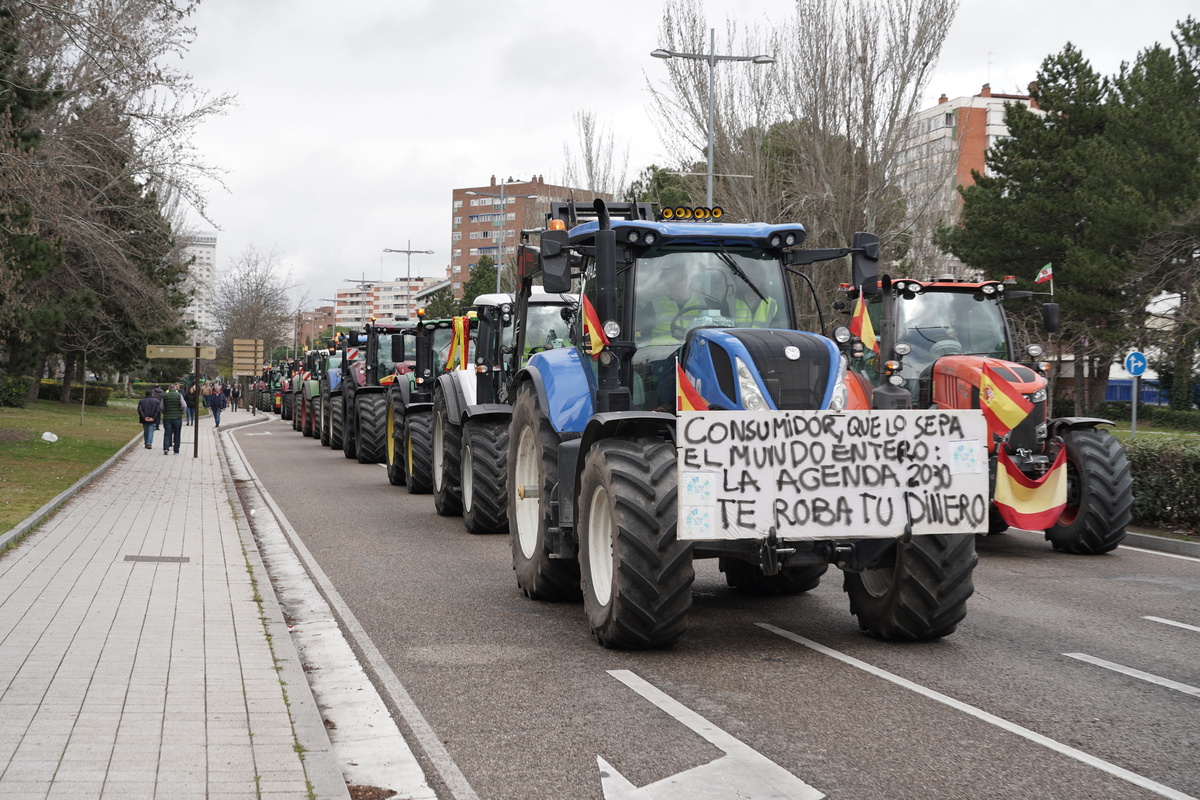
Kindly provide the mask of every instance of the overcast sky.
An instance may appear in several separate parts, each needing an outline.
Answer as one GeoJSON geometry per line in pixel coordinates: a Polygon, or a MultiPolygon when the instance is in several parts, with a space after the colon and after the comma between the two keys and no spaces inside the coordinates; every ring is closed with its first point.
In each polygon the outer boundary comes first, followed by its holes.
{"type": "MultiPolygon", "coordinates": [[[[354,279],[404,276],[406,256],[381,253],[388,248],[430,249],[436,254],[412,256],[412,275],[442,275],[449,260],[452,188],[486,184],[492,175],[525,180],[538,173],[557,183],[565,170],[564,143],[575,136],[573,113],[589,110],[629,147],[629,179],[650,163],[668,163],[647,111],[646,78],[665,75],[664,65],[647,54],[657,46],[663,0],[606,3],[495,2],[418,0],[206,0],[192,21],[198,37],[183,65],[208,92],[235,94],[237,107],[205,123],[195,141],[210,165],[224,169],[226,188],[211,186],[208,211],[217,228],[219,273],[248,246],[277,251],[312,308],[354,279]]],[[[1168,44],[1176,22],[1197,11],[1194,0],[1071,0],[963,0],[927,92],[930,106],[942,92],[952,98],[974,94],[988,81],[994,92],[1018,93],[1034,78],[1040,62],[1070,41],[1106,76],[1156,41],[1168,44]]],[[[786,0],[706,0],[708,21],[720,31],[726,18],[770,24],[788,19],[794,5],[786,0]]],[[[195,230],[212,231],[212,226],[197,219],[195,230]]]]}

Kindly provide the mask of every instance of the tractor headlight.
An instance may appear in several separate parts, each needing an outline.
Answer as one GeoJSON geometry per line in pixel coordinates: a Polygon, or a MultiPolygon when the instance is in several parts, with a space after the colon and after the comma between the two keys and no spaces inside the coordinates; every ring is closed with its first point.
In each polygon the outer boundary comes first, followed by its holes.
{"type": "Polygon", "coordinates": [[[895,354],[899,356],[904,356],[911,353],[911,345],[905,342],[895,343],[893,350],[895,354]]]}
{"type": "Polygon", "coordinates": [[[656,234],[652,232],[646,232],[643,237],[643,241],[645,245],[652,245],[656,242],[657,238],[656,234]]]}
{"type": "Polygon", "coordinates": [[[834,330],[833,335],[834,339],[840,344],[845,344],[850,342],[852,335],[848,327],[844,326],[837,326],[834,330]]]}
{"type": "Polygon", "coordinates": [[[1035,359],[1041,356],[1044,351],[1042,346],[1038,344],[1030,344],[1027,348],[1027,352],[1030,357],[1035,359]]]}
{"type": "Polygon", "coordinates": [[[829,403],[828,410],[839,412],[845,410],[847,402],[847,393],[845,383],[847,373],[848,363],[846,358],[843,356],[839,358],[839,367],[829,403]]]}
{"type": "Polygon", "coordinates": [[[757,384],[751,371],[740,358],[735,358],[735,363],[742,406],[747,410],[755,411],[768,409],[769,407],[757,384]]]}
{"type": "Polygon", "coordinates": [[[1036,391],[1029,396],[1029,401],[1036,403],[1044,402],[1047,397],[1047,393],[1044,388],[1036,391]]]}
{"type": "Polygon", "coordinates": [[[606,320],[602,326],[605,336],[612,340],[620,336],[621,328],[618,322],[614,320],[606,320]]]}

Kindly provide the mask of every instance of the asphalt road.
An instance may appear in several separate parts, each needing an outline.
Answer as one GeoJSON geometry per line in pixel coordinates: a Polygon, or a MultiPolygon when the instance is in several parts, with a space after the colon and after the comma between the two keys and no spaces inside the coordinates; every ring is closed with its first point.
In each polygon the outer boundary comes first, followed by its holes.
{"type": "MultiPolygon", "coordinates": [[[[780,769],[831,798],[1140,798],[1200,796],[1200,561],[1122,548],[1100,558],[1055,554],[1039,535],[1021,532],[978,539],[980,559],[967,617],[954,635],[933,643],[897,644],[872,641],[858,632],[835,569],[807,595],[778,599],[745,598],[728,590],[714,562],[698,562],[690,629],[676,647],[666,652],[634,653],[604,650],[590,638],[580,603],[538,603],[522,598],[513,577],[508,537],[472,537],[457,518],[437,517],[430,496],[414,496],[388,484],[383,466],[358,464],[275,421],[234,432],[253,468],[385,658],[469,784],[466,790],[441,782],[438,760],[410,740],[442,798],[602,798],[601,771],[616,771],[637,788],[681,774],[675,786],[659,785],[657,797],[730,797],[721,781],[744,785],[780,769]],[[638,694],[639,678],[680,705],[638,694]],[[718,730],[703,736],[704,719],[718,730]]],[[[803,797],[800,782],[772,796],[803,797]]],[[[624,784],[610,776],[609,797],[624,784]]]]}

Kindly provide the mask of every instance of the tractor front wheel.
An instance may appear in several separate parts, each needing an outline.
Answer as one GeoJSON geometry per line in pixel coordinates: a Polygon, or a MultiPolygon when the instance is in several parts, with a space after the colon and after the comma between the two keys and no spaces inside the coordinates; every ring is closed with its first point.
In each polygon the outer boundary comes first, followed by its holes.
{"type": "Polygon", "coordinates": [[[314,398],[313,417],[313,435],[322,446],[328,446],[328,436],[329,426],[328,421],[325,415],[328,408],[328,396],[324,394],[319,394],[314,398]]]}
{"type": "Polygon", "coordinates": [[[460,464],[461,430],[456,421],[450,419],[444,396],[441,392],[435,394],[434,402],[432,443],[433,457],[433,485],[435,509],[441,516],[457,516],[462,514],[461,468],[460,464]]]}
{"type": "Polygon", "coordinates": [[[742,594],[761,596],[785,596],[799,594],[816,588],[828,568],[827,564],[811,565],[792,567],[781,567],[779,574],[768,576],[763,574],[761,567],[739,559],[721,557],[719,561],[719,568],[725,575],[728,586],[742,594]]]}
{"type": "Polygon", "coordinates": [[[1067,430],[1063,435],[1067,464],[1067,505],[1055,525],[1044,532],[1055,550],[1075,554],[1094,555],[1108,552],[1116,548],[1124,538],[1131,516],[1133,501],[1133,481],[1131,469],[1124,448],[1116,438],[1108,433],[1094,428],[1067,430]]]}
{"type": "Polygon", "coordinates": [[[385,436],[386,440],[385,456],[389,483],[394,486],[405,485],[403,434],[403,416],[401,411],[398,415],[396,405],[389,400],[387,407],[385,436]]]}
{"type": "MultiPolygon", "coordinates": [[[[531,384],[525,384],[519,390],[514,404],[508,451],[509,482],[507,487],[508,513],[514,569],[518,586],[524,595],[535,600],[578,599],[580,592],[580,575],[578,563],[574,558],[550,558],[551,499],[558,479],[558,447],[562,439],[542,412],[537,393],[531,384]]],[[[573,483],[573,476],[563,477],[573,483]]]]}
{"type": "Polygon", "coordinates": [[[931,640],[951,634],[966,614],[966,601],[973,592],[972,572],[977,562],[974,534],[935,534],[914,536],[909,543],[896,542],[893,563],[858,572],[845,572],[844,589],[849,595],[851,613],[857,617],[861,629],[873,637],[889,640],[931,640]]]}
{"type": "Polygon", "coordinates": [[[385,439],[387,414],[386,397],[379,392],[361,395],[356,401],[357,460],[362,464],[377,464],[384,460],[386,443],[385,439]]]}
{"type": "Polygon", "coordinates": [[[431,492],[433,479],[432,460],[432,427],[431,416],[428,411],[410,412],[404,418],[404,456],[406,465],[405,473],[408,492],[412,494],[427,494],[431,492]]]}
{"type": "Polygon", "coordinates": [[[463,426],[461,440],[462,513],[467,530],[473,534],[498,534],[508,532],[507,504],[507,467],[505,461],[508,449],[508,420],[479,419],[469,421],[463,426]]]}
{"type": "Polygon", "coordinates": [[[342,398],[339,396],[329,396],[330,411],[328,415],[329,423],[329,432],[328,443],[331,448],[335,450],[343,449],[343,417],[342,398]]]}
{"type": "Polygon", "coordinates": [[[691,545],[676,538],[676,451],[673,444],[657,437],[634,440],[612,439],[598,442],[587,454],[581,480],[579,511],[579,547],[585,611],[594,636],[605,647],[629,649],[667,648],[675,643],[686,630],[694,574],[691,545]]]}

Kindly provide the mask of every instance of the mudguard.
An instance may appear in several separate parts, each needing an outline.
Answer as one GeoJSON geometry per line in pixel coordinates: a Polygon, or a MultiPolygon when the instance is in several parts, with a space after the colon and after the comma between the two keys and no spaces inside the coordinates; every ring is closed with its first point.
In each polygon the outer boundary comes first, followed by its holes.
{"type": "Polygon", "coordinates": [[[531,357],[526,367],[518,373],[514,382],[514,396],[517,385],[527,380],[532,381],[538,393],[541,406],[546,412],[554,429],[559,433],[570,432],[582,433],[594,412],[594,403],[590,386],[590,376],[576,348],[556,348],[551,350],[538,352],[531,357]]]}
{"type": "Polygon", "coordinates": [[[473,404],[466,407],[463,413],[463,420],[492,417],[497,418],[510,418],[512,414],[512,406],[507,404],[497,403],[473,404]]]}
{"type": "MultiPolygon", "coordinates": [[[[442,395],[447,411],[447,418],[458,424],[463,417],[464,412],[470,401],[466,396],[462,380],[458,376],[464,373],[457,370],[437,377],[434,390],[442,395]]],[[[473,379],[474,373],[467,373],[473,379]]]]}
{"type": "Polygon", "coordinates": [[[1048,435],[1052,437],[1060,435],[1062,431],[1069,429],[1093,428],[1099,425],[1115,425],[1112,421],[1103,418],[1083,417],[1062,417],[1049,420],[1047,424],[1048,435]]]}

